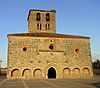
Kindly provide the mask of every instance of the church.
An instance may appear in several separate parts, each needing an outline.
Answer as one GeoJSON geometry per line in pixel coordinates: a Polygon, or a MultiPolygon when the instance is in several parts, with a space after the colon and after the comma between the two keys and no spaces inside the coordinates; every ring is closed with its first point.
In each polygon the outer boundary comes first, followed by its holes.
{"type": "Polygon", "coordinates": [[[30,9],[29,12],[27,20],[28,22],[28,33],[9,34],[7,35],[8,39],[8,59],[7,74],[7,78],[10,79],[17,79],[15,78],[24,79],[48,79],[52,78],[59,79],[74,79],[83,78],[81,79],[93,78],[92,60],[91,57],[90,38],[91,37],[74,35],[60,34],[56,33],[56,10],[42,10],[30,9]]]}

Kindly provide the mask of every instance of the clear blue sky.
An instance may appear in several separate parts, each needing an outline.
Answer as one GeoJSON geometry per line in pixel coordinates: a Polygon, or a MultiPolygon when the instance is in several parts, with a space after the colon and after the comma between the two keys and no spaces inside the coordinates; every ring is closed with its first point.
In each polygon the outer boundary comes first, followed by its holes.
{"type": "Polygon", "coordinates": [[[76,35],[90,36],[91,38],[91,47],[92,55],[93,59],[100,59],[100,23],[100,0],[1,0],[0,3],[0,59],[1,57],[3,61],[1,65],[5,67],[7,63],[7,34],[12,33],[19,33],[28,32],[27,18],[29,10],[32,9],[44,9],[48,10],[55,9],[57,12],[56,20],[57,28],[56,26],[57,33],[71,34],[76,35]]]}

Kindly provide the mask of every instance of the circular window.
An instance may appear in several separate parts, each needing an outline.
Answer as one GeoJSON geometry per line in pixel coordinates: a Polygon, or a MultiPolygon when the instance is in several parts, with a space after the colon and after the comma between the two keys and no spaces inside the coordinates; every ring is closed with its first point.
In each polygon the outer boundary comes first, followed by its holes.
{"type": "Polygon", "coordinates": [[[25,47],[24,46],[23,51],[26,51],[28,49],[25,47]]]}
{"type": "Polygon", "coordinates": [[[48,47],[52,50],[54,49],[54,46],[52,44],[48,47]]]}
{"type": "Polygon", "coordinates": [[[79,53],[79,49],[75,49],[75,52],[78,53],[79,53]]]}

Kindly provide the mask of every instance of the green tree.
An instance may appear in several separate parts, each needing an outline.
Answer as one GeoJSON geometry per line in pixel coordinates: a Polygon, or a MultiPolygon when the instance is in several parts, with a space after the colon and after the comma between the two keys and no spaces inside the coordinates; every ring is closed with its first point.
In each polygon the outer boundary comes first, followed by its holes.
{"type": "Polygon", "coordinates": [[[100,60],[98,59],[92,63],[93,65],[94,70],[95,69],[99,69],[100,67],[100,60]]]}

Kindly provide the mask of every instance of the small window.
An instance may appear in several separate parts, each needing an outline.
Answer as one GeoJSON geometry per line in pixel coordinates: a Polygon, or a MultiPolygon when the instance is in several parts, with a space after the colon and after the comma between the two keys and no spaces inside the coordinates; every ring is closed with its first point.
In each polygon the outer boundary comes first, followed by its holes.
{"type": "Polygon", "coordinates": [[[40,23],[40,31],[42,29],[42,25],[40,23]]]}
{"type": "Polygon", "coordinates": [[[50,30],[50,24],[45,24],[45,30],[50,30]]]}
{"type": "Polygon", "coordinates": [[[48,12],[46,15],[46,21],[50,21],[50,14],[48,12]]]}
{"type": "Polygon", "coordinates": [[[45,30],[47,30],[47,24],[45,24],[45,30]]]}
{"type": "Polygon", "coordinates": [[[54,49],[54,46],[52,44],[48,47],[52,50],[54,49]]]}
{"type": "Polygon", "coordinates": [[[37,25],[37,30],[39,30],[39,22],[37,25]]]}
{"type": "Polygon", "coordinates": [[[75,49],[75,52],[78,53],[79,53],[79,49],[75,49]]]}
{"type": "Polygon", "coordinates": [[[24,46],[23,51],[26,51],[28,49],[25,47],[24,46]]]}
{"type": "Polygon", "coordinates": [[[39,23],[37,23],[37,30],[41,30],[42,29],[42,25],[39,23]]]}
{"type": "Polygon", "coordinates": [[[40,13],[37,13],[36,16],[36,21],[40,21],[41,17],[40,18],[40,13]]]}
{"type": "Polygon", "coordinates": [[[50,30],[50,24],[48,24],[48,30],[50,30]]]}

